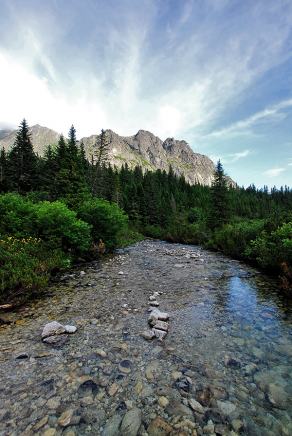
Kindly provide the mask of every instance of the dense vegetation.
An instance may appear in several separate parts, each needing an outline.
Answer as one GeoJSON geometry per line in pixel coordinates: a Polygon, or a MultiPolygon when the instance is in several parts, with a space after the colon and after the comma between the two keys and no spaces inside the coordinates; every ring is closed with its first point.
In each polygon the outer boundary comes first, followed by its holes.
{"type": "Polygon", "coordinates": [[[214,183],[211,188],[199,185],[191,186],[181,177],[176,177],[171,167],[168,171],[144,172],[141,168],[129,169],[127,164],[119,170],[107,164],[108,143],[104,130],[98,139],[91,162],[86,159],[83,144],[78,144],[74,127],[70,128],[68,141],[61,135],[58,144],[48,147],[43,158],[34,153],[27,124],[24,119],[20,126],[15,143],[8,153],[2,150],[0,156],[0,299],[10,298],[12,290],[14,295],[32,292],[46,286],[51,272],[70,265],[76,259],[93,257],[101,239],[108,250],[136,238],[139,233],[156,238],[162,238],[170,241],[200,244],[212,249],[218,249],[234,257],[253,262],[270,272],[281,276],[282,286],[287,289],[292,285],[292,191],[287,187],[269,192],[267,188],[259,190],[252,186],[246,189],[228,187],[222,166],[219,161],[216,170],[214,183]]]}

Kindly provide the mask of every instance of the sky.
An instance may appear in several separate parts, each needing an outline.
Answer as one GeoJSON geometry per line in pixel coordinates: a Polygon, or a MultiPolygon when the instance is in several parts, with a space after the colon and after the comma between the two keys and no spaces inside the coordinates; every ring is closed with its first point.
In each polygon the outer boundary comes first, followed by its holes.
{"type": "Polygon", "coordinates": [[[226,172],[240,185],[273,186],[292,185],[292,0],[30,0],[0,0],[0,129],[16,127],[24,116],[30,125],[39,124],[66,134],[73,122],[79,137],[88,136],[108,128],[123,136],[135,134],[139,129],[149,130],[163,140],[169,137],[187,140],[194,151],[207,155],[215,161],[221,159],[226,172]]]}

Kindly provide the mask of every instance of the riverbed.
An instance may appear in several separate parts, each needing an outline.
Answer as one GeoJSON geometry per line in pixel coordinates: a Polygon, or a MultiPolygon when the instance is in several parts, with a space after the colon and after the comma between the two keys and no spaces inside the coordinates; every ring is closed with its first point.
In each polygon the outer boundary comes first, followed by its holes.
{"type": "Polygon", "coordinates": [[[253,268],[217,253],[209,252],[198,247],[147,240],[138,243],[100,261],[80,266],[58,278],[41,299],[27,304],[14,313],[0,313],[0,376],[0,435],[7,435],[113,435],[220,435],[292,435],[292,394],[292,351],[291,306],[281,294],[274,281],[253,268]],[[158,293],[159,309],[168,312],[170,329],[165,341],[145,340],[140,334],[146,329],[149,315],[149,298],[154,292],[158,293]],[[42,342],[41,333],[44,325],[53,320],[76,326],[76,333],[63,336],[59,343],[51,345],[42,342]]]}

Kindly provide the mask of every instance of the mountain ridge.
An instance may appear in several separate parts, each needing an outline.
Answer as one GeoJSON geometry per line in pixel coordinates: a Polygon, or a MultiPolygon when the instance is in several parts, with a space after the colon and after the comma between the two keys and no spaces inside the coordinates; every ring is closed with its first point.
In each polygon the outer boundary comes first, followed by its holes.
{"type": "MultiPolygon", "coordinates": [[[[214,174],[215,166],[212,160],[203,154],[195,153],[190,146],[185,140],[179,140],[172,138],[167,138],[163,141],[157,136],[146,130],[140,129],[136,134],[129,136],[121,136],[109,129],[105,131],[107,139],[109,143],[108,156],[109,162],[119,168],[123,165],[127,163],[130,168],[137,166],[141,166],[145,170],[151,170],[153,171],[159,169],[169,171],[170,165],[176,175],[185,177],[186,181],[192,184],[198,183],[210,186],[212,182],[214,174]]],[[[46,148],[49,145],[57,144],[60,134],[53,130],[38,124],[30,128],[34,149],[39,155],[43,155],[46,148]]],[[[100,135],[94,134],[80,139],[79,143],[83,142],[87,158],[91,160],[95,153],[96,146],[95,145],[100,135]]],[[[0,148],[4,147],[8,151],[15,141],[16,131],[6,131],[9,133],[0,140],[0,148]]],[[[236,185],[228,176],[228,183],[231,185],[236,185]]]]}

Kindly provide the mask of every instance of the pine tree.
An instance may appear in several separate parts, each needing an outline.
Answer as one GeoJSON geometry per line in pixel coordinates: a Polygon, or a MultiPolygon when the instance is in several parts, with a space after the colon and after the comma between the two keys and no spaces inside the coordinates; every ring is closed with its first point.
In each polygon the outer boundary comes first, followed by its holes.
{"type": "Polygon", "coordinates": [[[213,229],[220,227],[224,224],[228,222],[229,214],[229,206],[228,189],[226,181],[226,177],[221,163],[219,159],[216,167],[214,175],[214,180],[211,187],[211,208],[209,216],[209,226],[213,229]]]}
{"type": "Polygon", "coordinates": [[[28,125],[25,119],[22,120],[16,135],[16,139],[12,149],[8,155],[9,163],[9,171],[12,183],[12,188],[23,194],[37,188],[38,181],[37,174],[37,157],[34,152],[28,125]]]}
{"type": "Polygon", "coordinates": [[[2,148],[0,154],[0,192],[4,193],[7,192],[8,192],[9,188],[8,169],[8,162],[7,155],[4,148],[2,148]]]}
{"type": "Polygon", "coordinates": [[[108,160],[108,157],[110,142],[107,136],[106,131],[102,129],[100,135],[97,139],[95,143],[95,163],[97,166],[101,166],[102,164],[106,164],[108,160]]]}

